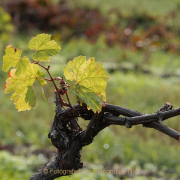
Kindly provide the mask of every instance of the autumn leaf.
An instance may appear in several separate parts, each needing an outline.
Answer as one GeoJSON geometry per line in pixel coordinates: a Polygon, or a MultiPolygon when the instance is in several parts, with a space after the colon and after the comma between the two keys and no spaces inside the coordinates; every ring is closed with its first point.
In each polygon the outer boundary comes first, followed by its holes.
{"type": "Polygon", "coordinates": [[[26,57],[21,58],[22,49],[21,51],[21,49],[17,49],[12,46],[13,45],[8,45],[5,50],[5,55],[3,57],[3,66],[2,70],[6,72],[12,67],[14,67],[16,70],[16,74],[17,76],[22,74],[26,72],[26,68],[30,62],[28,58],[26,57]]]}
{"type": "Polygon", "coordinates": [[[90,58],[90,59],[86,61],[86,57],[82,56],[80,56],[75,58],[71,61],[69,61],[67,67],[64,68],[64,74],[65,78],[70,82],[67,83],[71,84],[70,89],[70,93],[71,93],[81,101],[80,103],[84,102],[83,101],[87,104],[88,108],[88,109],[92,109],[94,111],[101,111],[102,105],[106,100],[106,96],[105,89],[107,84],[108,78],[107,71],[103,68],[101,63],[95,63],[95,59],[94,58],[90,58]]]}
{"type": "Polygon", "coordinates": [[[18,76],[16,76],[15,72],[17,71],[14,69],[11,70],[9,74],[10,74],[10,77],[6,80],[6,84],[5,93],[14,92],[11,97],[11,100],[14,100],[14,104],[15,104],[18,111],[30,110],[32,106],[33,107],[35,108],[37,104],[35,94],[33,87],[33,85],[36,79],[37,79],[37,75],[40,70],[39,66],[35,64],[32,64],[30,63],[25,74],[22,74],[18,76]]]}

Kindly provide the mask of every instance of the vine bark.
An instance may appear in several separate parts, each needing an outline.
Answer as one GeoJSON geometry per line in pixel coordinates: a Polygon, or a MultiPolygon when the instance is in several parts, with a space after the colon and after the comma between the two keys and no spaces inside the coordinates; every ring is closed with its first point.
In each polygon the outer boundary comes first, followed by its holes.
{"type": "Polygon", "coordinates": [[[169,136],[179,141],[180,140],[180,133],[162,124],[162,121],[180,115],[180,108],[172,109],[173,106],[170,103],[166,103],[158,111],[152,114],[143,114],[137,111],[136,111],[126,108],[120,106],[112,105],[112,104],[105,104],[105,107],[102,107],[102,111],[100,113],[95,113],[93,111],[87,109],[87,107],[86,104],[81,105],[77,104],[73,106],[73,109],[69,107],[64,110],[62,109],[61,103],[58,100],[59,98],[57,93],[55,93],[56,114],[54,118],[54,121],[51,128],[51,131],[49,132],[48,138],[50,138],[53,144],[57,148],[57,154],[55,157],[51,162],[49,162],[40,169],[34,175],[31,176],[30,180],[52,180],[54,179],[61,176],[70,175],[76,172],[76,170],[81,169],[83,167],[83,163],[81,162],[80,150],[85,146],[93,142],[94,137],[101,131],[105,128],[111,125],[121,125],[121,126],[126,126],[127,128],[131,128],[134,125],[142,124],[143,125],[143,127],[153,128],[162,132],[163,133],[167,134],[169,136]],[[81,127],[78,125],[78,117],[82,117],[84,120],[90,120],[86,130],[82,130],[81,127]],[[77,117],[77,114],[74,113],[73,109],[76,110],[78,112],[78,117],[77,117]]]}

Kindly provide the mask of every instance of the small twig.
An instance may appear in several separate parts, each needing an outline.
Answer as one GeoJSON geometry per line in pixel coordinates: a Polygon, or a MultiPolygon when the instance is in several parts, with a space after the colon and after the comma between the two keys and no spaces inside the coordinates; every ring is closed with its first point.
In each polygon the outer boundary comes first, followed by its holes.
{"type": "Polygon", "coordinates": [[[51,80],[55,88],[58,93],[59,99],[62,104],[63,105],[69,107],[73,107],[71,105],[63,101],[63,100],[58,90],[58,88],[55,83],[54,80],[54,79],[51,75],[49,71],[50,66],[47,67],[47,68],[41,64],[37,62],[31,62],[38,65],[42,67],[42,68],[46,70],[50,78],[50,82],[51,80]]]}
{"type": "Polygon", "coordinates": [[[167,102],[156,112],[165,111],[172,110],[173,106],[174,105],[172,105],[168,102],[167,102]]]}
{"type": "MultiPolygon", "coordinates": [[[[54,80],[61,80],[61,78],[59,77],[55,78],[52,79],[54,80]]],[[[47,81],[53,81],[51,79],[41,78],[42,79],[43,79],[47,81]]]]}
{"type": "MultiPolygon", "coordinates": [[[[51,80],[53,84],[57,92],[58,92],[58,89],[58,88],[55,83],[54,80],[49,71],[50,66],[47,67],[47,68],[41,64],[37,62],[31,62],[40,66],[47,71],[47,72],[50,77],[50,82],[51,80]]],[[[63,105],[63,101],[60,94],[58,93],[59,97],[60,100],[63,105]]]]}
{"type": "MultiPolygon", "coordinates": [[[[58,93],[59,99],[59,100],[61,103],[63,105],[71,108],[77,117],[78,117],[78,115],[74,108],[72,106],[70,102],[69,98],[66,91],[66,96],[67,97],[68,103],[64,102],[62,96],[61,98],[61,93],[60,95],[59,90],[54,81],[55,80],[60,79],[62,78],[53,78],[50,73],[49,70],[50,66],[47,67],[47,68],[41,64],[37,62],[33,62],[31,63],[37,64],[46,70],[50,77],[50,79],[47,79],[43,78],[48,81],[52,81],[53,84],[55,88],[57,93],[58,93]]],[[[69,87],[71,86],[66,86],[69,87]]]]}

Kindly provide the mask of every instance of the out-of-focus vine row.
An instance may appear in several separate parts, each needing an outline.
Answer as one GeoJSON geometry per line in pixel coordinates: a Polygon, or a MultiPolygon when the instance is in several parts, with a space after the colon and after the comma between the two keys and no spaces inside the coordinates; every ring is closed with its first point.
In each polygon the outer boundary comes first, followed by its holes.
{"type": "Polygon", "coordinates": [[[78,38],[82,37],[85,38],[92,43],[96,42],[99,36],[104,35],[104,39],[109,48],[118,43],[121,47],[128,48],[132,50],[147,50],[147,48],[151,51],[157,50],[169,51],[175,53],[180,53],[180,44],[178,43],[180,40],[180,27],[176,26],[176,27],[170,25],[167,21],[176,24],[176,20],[180,15],[180,11],[178,8],[163,17],[158,17],[148,14],[141,15],[135,14],[134,16],[130,15],[128,16],[121,13],[121,9],[111,9],[108,14],[104,14],[97,8],[81,7],[83,8],[73,7],[66,1],[59,1],[57,4],[53,3],[49,0],[12,0],[2,1],[1,4],[5,11],[11,15],[13,23],[16,29],[16,34],[21,32],[32,34],[36,30],[53,33],[54,39],[65,42],[73,38],[78,38]]]}

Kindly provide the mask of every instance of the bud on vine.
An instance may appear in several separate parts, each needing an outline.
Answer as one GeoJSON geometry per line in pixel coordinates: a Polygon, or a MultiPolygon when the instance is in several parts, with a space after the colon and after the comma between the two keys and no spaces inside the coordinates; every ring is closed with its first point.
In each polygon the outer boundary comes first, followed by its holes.
{"type": "Polygon", "coordinates": [[[58,93],[59,92],[62,96],[63,95],[66,93],[66,89],[59,89],[58,93]]]}
{"type": "Polygon", "coordinates": [[[66,93],[67,89],[66,84],[63,77],[62,78],[60,82],[60,87],[59,92],[62,96],[63,95],[66,93]]]}
{"type": "Polygon", "coordinates": [[[60,85],[64,85],[65,83],[63,76],[60,82],[60,85]]]}

